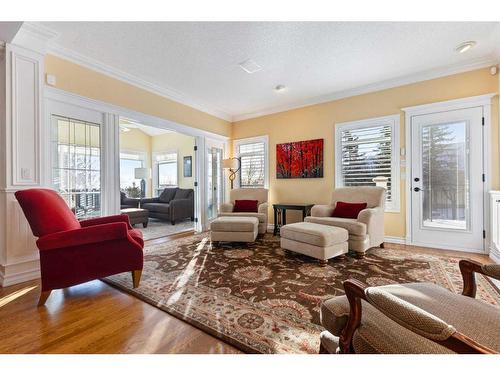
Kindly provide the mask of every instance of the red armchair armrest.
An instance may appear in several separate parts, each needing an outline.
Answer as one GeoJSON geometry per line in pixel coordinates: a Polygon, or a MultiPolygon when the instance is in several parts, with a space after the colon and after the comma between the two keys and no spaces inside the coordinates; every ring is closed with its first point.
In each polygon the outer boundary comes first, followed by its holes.
{"type": "Polygon", "coordinates": [[[128,231],[127,224],[123,222],[112,223],[92,226],[68,231],[53,233],[42,237],[37,240],[37,245],[40,250],[45,250],[54,249],[84,245],[101,242],[128,238],[128,231]]]}
{"type": "Polygon", "coordinates": [[[129,229],[133,229],[130,224],[129,218],[126,214],[122,214],[120,215],[115,215],[96,218],[80,221],[80,225],[83,227],[87,227],[104,224],[120,222],[124,222],[127,223],[127,228],[129,229]]]}

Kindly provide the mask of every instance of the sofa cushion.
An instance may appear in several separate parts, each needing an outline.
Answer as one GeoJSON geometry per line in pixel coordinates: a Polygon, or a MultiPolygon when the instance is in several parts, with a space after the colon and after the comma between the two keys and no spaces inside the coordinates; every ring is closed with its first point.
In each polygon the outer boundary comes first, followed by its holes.
{"type": "Polygon", "coordinates": [[[167,203],[144,203],[143,205],[142,203],[142,208],[147,210],[150,212],[156,212],[169,214],[170,205],[167,203]]]}
{"type": "Polygon", "coordinates": [[[298,242],[305,243],[321,247],[325,247],[345,242],[348,240],[348,233],[346,229],[330,226],[322,225],[314,223],[304,222],[299,222],[297,223],[288,224],[280,228],[280,233],[281,237],[298,242]]]}
{"type": "Polygon", "coordinates": [[[192,189],[177,189],[177,190],[173,199],[175,200],[180,199],[185,199],[189,198],[193,191],[192,189]]]}
{"type": "Polygon", "coordinates": [[[333,217],[335,217],[357,219],[359,212],[367,207],[367,203],[355,203],[338,201],[332,214],[333,217]]]}
{"type": "Polygon", "coordinates": [[[235,200],[234,209],[233,207],[233,212],[258,212],[258,200],[235,200]]]}
{"type": "Polygon", "coordinates": [[[158,199],[159,199],[160,202],[165,203],[169,203],[174,197],[175,196],[178,189],[176,188],[165,188],[160,195],[158,199]]]}
{"type": "Polygon", "coordinates": [[[254,217],[228,217],[221,216],[211,222],[210,227],[211,231],[220,232],[254,232],[258,224],[258,219],[254,217]]]}
{"type": "Polygon", "coordinates": [[[243,217],[255,217],[258,219],[259,223],[265,223],[267,216],[268,215],[264,213],[244,212],[222,212],[218,215],[221,217],[224,216],[243,217]]]}
{"type": "Polygon", "coordinates": [[[334,217],[315,217],[309,216],[305,218],[306,223],[307,222],[333,226],[342,228],[346,229],[349,233],[349,235],[353,235],[364,236],[367,234],[367,229],[366,224],[359,222],[355,219],[350,219],[334,217]]]}

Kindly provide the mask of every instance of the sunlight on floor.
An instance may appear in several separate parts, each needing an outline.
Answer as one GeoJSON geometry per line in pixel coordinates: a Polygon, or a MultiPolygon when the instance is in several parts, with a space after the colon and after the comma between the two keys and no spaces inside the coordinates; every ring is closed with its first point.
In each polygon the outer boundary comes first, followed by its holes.
{"type": "Polygon", "coordinates": [[[31,287],[27,287],[15,292],[1,298],[0,299],[0,307],[2,307],[22,296],[39,287],[37,286],[33,286],[31,287]]]}

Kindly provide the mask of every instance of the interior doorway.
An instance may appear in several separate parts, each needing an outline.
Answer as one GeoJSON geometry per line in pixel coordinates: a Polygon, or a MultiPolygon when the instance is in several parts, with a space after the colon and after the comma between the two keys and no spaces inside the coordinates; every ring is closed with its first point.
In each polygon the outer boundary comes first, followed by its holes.
{"type": "Polygon", "coordinates": [[[128,215],[132,224],[142,231],[145,240],[150,240],[195,229],[195,189],[196,137],[174,131],[148,125],[120,116],[119,127],[120,177],[120,212],[128,215]]]}

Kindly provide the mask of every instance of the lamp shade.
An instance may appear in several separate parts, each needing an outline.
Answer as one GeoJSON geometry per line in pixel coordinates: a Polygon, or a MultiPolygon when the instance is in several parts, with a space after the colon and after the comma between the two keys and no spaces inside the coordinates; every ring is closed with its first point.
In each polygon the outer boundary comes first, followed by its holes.
{"type": "Polygon", "coordinates": [[[238,160],[234,158],[230,158],[228,159],[223,159],[223,168],[228,169],[238,169],[238,160]]]}
{"type": "Polygon", "coordinates": [[[148,177],[148,169],[146,168],[136,168],[134,169],[135,179],[147,179],[148,177]]]}

